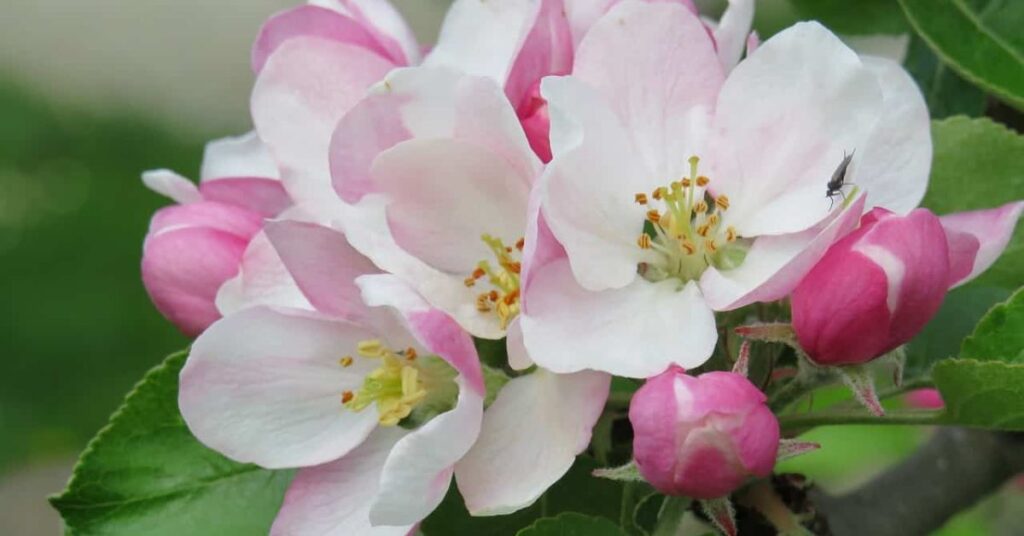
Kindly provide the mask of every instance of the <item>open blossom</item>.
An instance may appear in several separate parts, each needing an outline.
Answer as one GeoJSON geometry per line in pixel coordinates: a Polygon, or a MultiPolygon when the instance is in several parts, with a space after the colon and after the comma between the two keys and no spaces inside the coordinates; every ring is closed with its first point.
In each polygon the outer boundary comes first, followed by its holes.
{"type": "Polygon", "coordinates": [[[692,12],[676,4],[622,2],[595,23],[578,47],[572,76],[547,78],[541,87],[552,117],[551,137],[554,156],[539,184],[543,220],[565,252],[536,265],[523,295],[526,309],[521,322],[526,349],[535,362],[558,373],[594,369],[632,377],[650,377],[674,363],[690,368],[708,359],[718,339],[713,312],[785,297],[835,240],[853,229],[864,206],[884,206],[904,213],[918,204],[926,186],[931,150],[927,109],[914,83],[898,65],[881,59],[860,58],[818,23],[800,23],[767,40],[727,74],[706,29],[692,12]],[[856,153],[846,178],[867,192],[832,210],[825,186],[845,154],[856,153]]]}
{"type": "Polygon", "coordinates": [[[1024,201],[993,209],[954,214],[939,218],[926,209],[917,209],[902,217],[878,207],[864,216],[858,229],[833,245],[821,260],[807,275],[792,294],[793,327],[802,348],[814,362],[825,365],[853,365],[867,362],[909,342],[937,312],[948,289],[974,278],[992,264],[1006,246],[1024,206],[1024,201]]]}
{"type": "Polygon", "coordinates": [[[142,276],[146,289],[159,311],[188,335],[196,335],[221,316],[215,302],[218,291],[223,283],[237,274],[244,252],[252,239],[262,228],[264,218],[274,217],[290,205],[290,200],[277,179],[277,170],[262,144],[252,133],[241,137],[218,140],[207,145],[198,186],[170,170],[154,170],[143,175],[147,186],[179,203],[156,212],[143,246],[142,276]]]}
{"type": "Polygon", "coordinates": [[[681,368],[673,367],[648,381],[634,395],[630,405],[629,416],[634,432],[634,458],[641,475],[662,493],[701,499],[712,499],[727,496],[751,478],[769,476],[774,467],[779,446],[780,431],[778,421],[766,404],[766,396],[742,375],[730,372],[709,372],[696,377],[687,375],[681,368]]]}
{"type": "Polygon", "coordinates": [[[311,238],[282,255],[300,264],[312,246],[337,265],[307,266],[310,272],[297,278],[307,288],[316,287],[316,312],[258,306],[229,315],[214,324],[197,339],[181,375],[179,407],[192,433],[205,444],[240,462],[252,462],[267,468],[301,468],[287,494],[272,534],[364,534],[374,530],[403,535],[443,500],[456,465],[479,436],[485,392],[483,376],[471,338],[446,315],[431,308],[394,276],[366,274],[374,269],[331,230],[306,223],[284,222],[268,230],[270,236],[304,233],[311,238]],[[370,529],[383,524],[394,529],[370,529]]]}

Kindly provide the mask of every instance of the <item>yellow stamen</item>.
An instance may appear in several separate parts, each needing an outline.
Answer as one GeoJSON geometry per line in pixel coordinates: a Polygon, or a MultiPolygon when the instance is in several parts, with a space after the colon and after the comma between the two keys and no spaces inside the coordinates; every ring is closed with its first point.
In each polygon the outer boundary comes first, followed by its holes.
{"type": "Polygon", "coordinates": [[[641,205],[645,205],[648,203],[648,199],[646,194],[644,193],[639,193],[635,194],[635,201],[636,203],[641,205]]]}
{"type": "Polygon", "coordinates": [[[354,393],[351,391],[346,390],[342,394],[341,400],[343,404],[348,404],[354,397],[354,393]]]}
{"type": "Polygon", "coordinates": [[[659,211],[653,209],[648,211],[647,211],[646,215],[648,220],[656,224],[660,221],[661,215],[659,211]]]}
{"type": "Polygon", "coordinates": [[[709,207],[708,207],[707,203],[702,200],[697,202],[694,206],[693,210],[698,214],[702,214],[706,213],[709,207]]]}
{"type": "Polygon", "coordinates": [[[712,239],[707,239],[709,240],[705,240],[704,245],[705,249],[710,253],[713,253],[717,251],[717,246],[714,240],[712,239]]]}
{"type": "Polygon", "coordinates": [[[693,255],[696,251],[696,247],[694,243],[688,239],[686,239],[680,244],[682,249],[688,255],[693,255]]]}
{"type": "Polygon", "coordinates": [[[651,237],[646,234],[642,234],[638,237],[637,242],[638,246],[642,249],[650,249],[652,246],[651,237]]]}
{"type": "Polygon", "coordinates": [[[348,367],[352,365],[354,361],[353,357],[349,356],[344,356],[346,357],[342,357],[339,361],[339,364],[343,367],[348,367]]]}
{"type": "Polygon", "coordinates": [[[730,205],[728,197],[725,195],[720,195],[715,199],[715,203],[718,208],[723,211],[728,209],[730,205]]]}
{"type": "Polygon", "coordinates": [[[696,180],[696,183],[698,187],[703,187],[707,186],[708,183],[709,185],[710,180],[708,177],[704,176],[698,176],[696,180]]]}
{"type": "Polygon", "coordinates": [[[726,231],[726,238],[727,242],[734,242],[737,237],[737,232],[733,226],[729,226],[726,231]]]}
{"type": "Polygon", "coordinates": [[[357,344],[357,352],[362,356],[370,358],[376,358],[384,356],[384,347],[380,340],[374,339],[361,341],[357,344]]]}

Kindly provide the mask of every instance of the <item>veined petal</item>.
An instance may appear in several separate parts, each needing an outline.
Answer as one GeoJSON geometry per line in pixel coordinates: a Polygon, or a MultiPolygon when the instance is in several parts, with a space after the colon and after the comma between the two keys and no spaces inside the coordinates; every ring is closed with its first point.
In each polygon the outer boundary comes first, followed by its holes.
{"type": "Polygon", "coordinates": [[[208,328],[192,347],[189,358],[181,373],[179,408],[192,433],[204,444],[239,462],[256,464],[269,468],[301,467],[321,464],[338,458],[360,444],[377,424],[377,415],[373,411],[353,412],[342,407],[342,391],[357,389],[374,364],[366,360],[358,360],[348,367],[341,366],[338,360],[363,340],[373,338],[374,334],[354,324],[274,311],[260,306],[227,317],[208,328]]]}
{"type": "Polygon", "coordinates": [[[531,358],[541,366],[554,372],[567,373],[591,369],[626,377],[645,378],[658,374],[672,364],[692,369],[704,363],[713,351],[717,338],[713,312],[706,304],[695,282],[690,282],[683,289],[675,279],[654,283],[639,279],[625,288],[595,292],[584,289],[576,282],[566,261],[556,261],[536,271],[528,292],[529,312],[520,317],[525,345],[531,358]]]}
{"type": "Polygon", "coordinates": [[[514,111],[500,87],[489,79],[461,74],[453,70],[434,68],[395,69],[364,99],[342,118],[332,139],[330,160],[334,187],[346,202],[357,203],[365,194],[378,191],[371,176],[372,165],[380,154],[403,141],[419,138],[453,138],[480,146],[508,161],[509,165],[519,173],[526,184],[532,184],[541,164],[530,148],[514,111]]]}
{"type": "Polygon", "coordinates": [[[340,211],[340,202],[331,185],[328,155],[331,136],[339,119],[363,96],[367,88],[380,79],[393,67],[392,63],[371,52],[355,46],[317,38],[297,37],[286,41],[271,55],[256,82],[253,92],[251,106],[256,129],[279,165],[284,186],[295,202],[303,205],[318,215],[318,219],[328,221],[340,211]]]}
{"type": "Polygon", "coordinates": [[[466,456],[456,466],[456,480],[471,515],[504,515],[529,506],[570,469],[577,455],[589,446],[592,428],[601,414],[609,392],[610,376],[601,372],[585,371],[573,374],[555,374],[539,368],[531,374],[513,379],[503,387],[494,403],[485,412],[480,438],[466,456]]]}
{"type": "Polygon", "coordinates": [[[845,154],[857,150],[856,166],[882,110],[882,94],[875,76],[841,41],[818,23],[797,23],[768,40],[733,70],[719,93],[713,140],[709,143],[708,174],[713,192],[726,194],[733,203],[725,217],[742,236],[750,237],[767,234],[783,234],[805,230],[826,218],[831,202],[826,196],[826,185],[845,154]]]}
{"type": "Polygon", "coordinates": [[[723,271],[710,267],[700,278],[701,290],[710,307],[715,310],[731,310],[757,302],[767,302],[785,298],[822,257],[833,243],[854,229],[864,209],[865,195],[860,195],[849,206],[840,211],[833,217],[810,229],[797,233],[773,236],[764,236],[756,239],[741,265],[731,270],[723,271]]]}
{"type": "Polygon", "coordinates": [[[927,106],[917,84],[899,64],[886,59],[862,56],[863,63],[877,78],[884,97],[881,117],[862,149],[858,151],[849,173],[849,180],[868,193],[867,210],[879,206],[903,215],[918,206],[926,191],[932,157],[931,126],[927,106]]]}
{"type": "Polygon", "coordinates": [[[369,313],[354,280],[361,275],[379,273],[378,269],[366,258],[349,245],[343,234],[335,230],[315,224],[293,221],[268,222],[265,231],[284,265],[310,303],[323,313],[356,321],[367,318],[369,313]]]}
{"type": "Polygon", "coordinates": [[[700,154],[717,95],[724,79],[723,69],[717,58],[712,40],[696,15],[678,4],[667,2],[650,3],[622,2],[596,23],[581,43],[576,55],[573,76],[597,90],[611,106],[633,138],[634,146],[654,176],[650,178],[660,185],[679,178],[689,169],[687,159],[694,154],[700,154]]]}
{"type": "Polygon", "coordinates": [[[460,384],[459,398],[455,408],[434,418],[396,443],[385,463],[382,471],[379,490],[370,510],[370,520],[373,525],[407,525],[416,523],[424,518],[440,504],[448,490],[454,470],[454,464],[463,457],[476,440],[480,431],[483,411],[483,394],[468,384],[468,378],[460,374],[456,381],[460,384]]]}
{"type": "Polygon", "coordinates": [[[543,214],[554,235],[564,247],[572,264],[573,273],[584,288],[595,290],[624,287],[636,278],[636,267],[642,252],[636,245],[636,239],[643,229],[643,211],[638,209],[633,199],[637,192],[647,192],[660,185],[658,178],[646,167],[637,153],[621,121],[596,91],[573,77],[550,77],[543,81],[542,92],[548,102],[551,115],[551,139],[554,158],[548,166],[539,186],[543,214]]]}
{"type": "Polygon", "coordinates": [[[362,444],[338,460],[322,465],[300,469],[289,487],[270,532],[271,536],[294,536],[310,534],[321,536],[348,536],[352,535],[385,536],[406,536],[413,525],[372,527],[369,518],[370,505],[379,488],[379,480],[384,461],[397,441],[407,434],[400,427],[379,427],[362,444]]]}
{"type": "Polygon", "coordinates": [[[223,138],[211,141],[206,144],[200,174],[200,181],[204,182],[217,179],[232,178],[250,178],[279,179],[279,171],[268,149],[259,138],[254,130],[240,136],[223,138]]]}
{"type": "Polygon", "coordinates": [[[940,217],[941,224],[946,231],[950,250],[951,281],[950,286],[955,287],[970,281],[988,269],[1004,251],[1013,235],[1018,220],[1024,208],[1024,201],[1017,201],[992,209],[963,212],[951,214],[940,217]],[[961,239],[959,248],[955,240],[956,235],[966,235],[976,241],[975,247],[964,248],[961,239]]]}

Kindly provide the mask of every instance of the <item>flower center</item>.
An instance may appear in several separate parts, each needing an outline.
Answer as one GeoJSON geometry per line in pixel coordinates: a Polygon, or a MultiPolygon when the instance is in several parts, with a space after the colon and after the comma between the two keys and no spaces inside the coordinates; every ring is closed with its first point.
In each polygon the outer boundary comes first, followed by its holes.
{"type": "Polygon", "coordinates": [[[696,279],[710,266],[722,269],[733,268],[741,263],[749,247],[749,241],[742,239],[733,226],[723,226],[723,218],[731,203],[726,195],[713,196],[707,189],[711,179],[697,173],[699,158],[694,156],[689,159],[690,176],[655,189],[651,194],[639,193],[635,194],[635,203],[648,208],[645,218],[644,231],[637,239],[638,248],[651,252],[650,259],[638,264],[638,273],[647,280],[655,282],[674,277],[684,282],[696,279]]]}
{"type": "Polygon", "coordinates": [[[481,260],[471,275],[466,278],[464,282],[467,287],[474,287],[485,276],[491,286],[490,290],[477,294],[476,309],[482,313],[493,313],[497,315],[502,330],[507,329],[509,323],[520,311],[520,278],[521,262],[513,257],[514,252],[522,252],[524,240],[519,238],[514,247],[505,246],[501,239],[485,234],[481,238],[496,259],[496,267],[487,260],[481,260]]]}
{"type": "MultiPolygon", "coordinates": [[[[451,389],[456,387],[452,381],[455,372],[442,360],[434,356],[420,357],[412,347],[396,352],[377,339],[360,341],[357,345],[357,355],[362,358],[380,360],[380,365],[366,376],[358,391],[344,391],[341,398],[343,405],[351,411],[358,412],[375,403],[378,410],[380,425],[392,426],[407,418],[420,404],[436,405],[450,398],[454,400],[451,389]]],[[[345,356],[338,363],[343,367],[350,367],[356,358],[345,356]]]]}

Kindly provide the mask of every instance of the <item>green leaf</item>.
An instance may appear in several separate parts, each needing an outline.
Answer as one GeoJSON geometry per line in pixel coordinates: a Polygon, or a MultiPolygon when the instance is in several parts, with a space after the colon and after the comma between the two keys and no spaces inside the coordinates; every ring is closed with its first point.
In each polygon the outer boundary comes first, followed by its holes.
{"type": "Polygon", "coordinates": [[[994,307],[981,319],[971,336],[964,340],[959,357],[983,360],[995,360],[1014,363],[1024,363],[1024,288],[1017,291],[1009,300],[994,307]]]}
{"type": "Polygon", "coordinates": [[[446,536],[452,534],[485,534],[489,536],[512,536],[538,519],[567,512],[575,512],[593,516],[604,517],[613,522],[618,522],[623,496],[623,484],[593,477],[590,473],[599,466],[593,459],[580,455],[568,473],[555,484],[533,505],[509,515],[488,517],[471,517],[466,510],[464,503],[455,486],[451,487],[445,499],[437,509],[422,522],[421,529],[425,536],[446,536]]]}
{"type": "MultiPolygon", "coordinates": [[[[922,205],[941,215],[960,211],[991,208],[1020,199],[1024,184],[1024,137],[986,118],[971,119],[960,116],[932,122],[934,157],[929,187],[922,205]]],[[[1024,234],[1019,227],[1001,258],[972,284],[1009,288],[1014,289],[1024,285],[1024,234]]]]}
{"type": "Polygon", "coordinates": [[[987,98],[984,92],[964,79],[939,59],[923,40],[915,35],[910,41],[904,66],[920,87],[932,118],[939,119],[955,115],[966,115],[974,117],[982,115],[985,111],[987,98]]]}
{"type": "Polygon", "coordinates": [[[837,33],[852,35],[877,34],[896,34],[908,32],[909,27],[898,5],[892,0],[860,0],[853,2],[846,0],[792,0],[792,5],[802,17],[820,21],[837,33]]]}
{"type": "Polygon", "coordinates": [[[1018,431],[1024,431],[1024,365],[992,361],[987,362],[965,359],[952,359],[936,364],[933,370],[933,378],[942,396],[946,409],[945,420],[950,424],[1018,431]]]}
{"type": "Polygon", "coordinates": [[[516,536],[625,536],[624,532],[614,523],[603,518],[586,516],[581,514],[571,512],[550,518],[544,518],[537,521],[532,525],[518,532],[516,536]]]}
{"type": "Polygon", "coordinates": [[[918,33],[944,61],[970,80],[986,89],[1017,108],[1024,109],[1024,53],[1020,36],[1024,13],[1021,2],[974,2],[970,4],[963,0],[898,0],[907,18],[918,33]]]}
{"type": "Polygon", "coordinates": [[[965,337],[971,334],[979,320],[996,304],[1004,300],[1010,295],[1010,291],[1000,288],[970,285],[950,291],[938,313],[908,345],[904,374],[904,380],[909,382],[927,376],[935,362],[960,355],[960,349],[965,337]]]}
{"type": "Polygon", "coordinates": [[[264,534],[268,531],[292,476],[290,472],[265,470],[255,466],[236,463],[203,446],[189,432],[177,408],[178,374],[187,356],[186,351],[172,355],[145,376],[86,449],[74,470],[67,489],[50,500],[63,516],[69,534],[136,535],[183,535],[264,534]]]}

